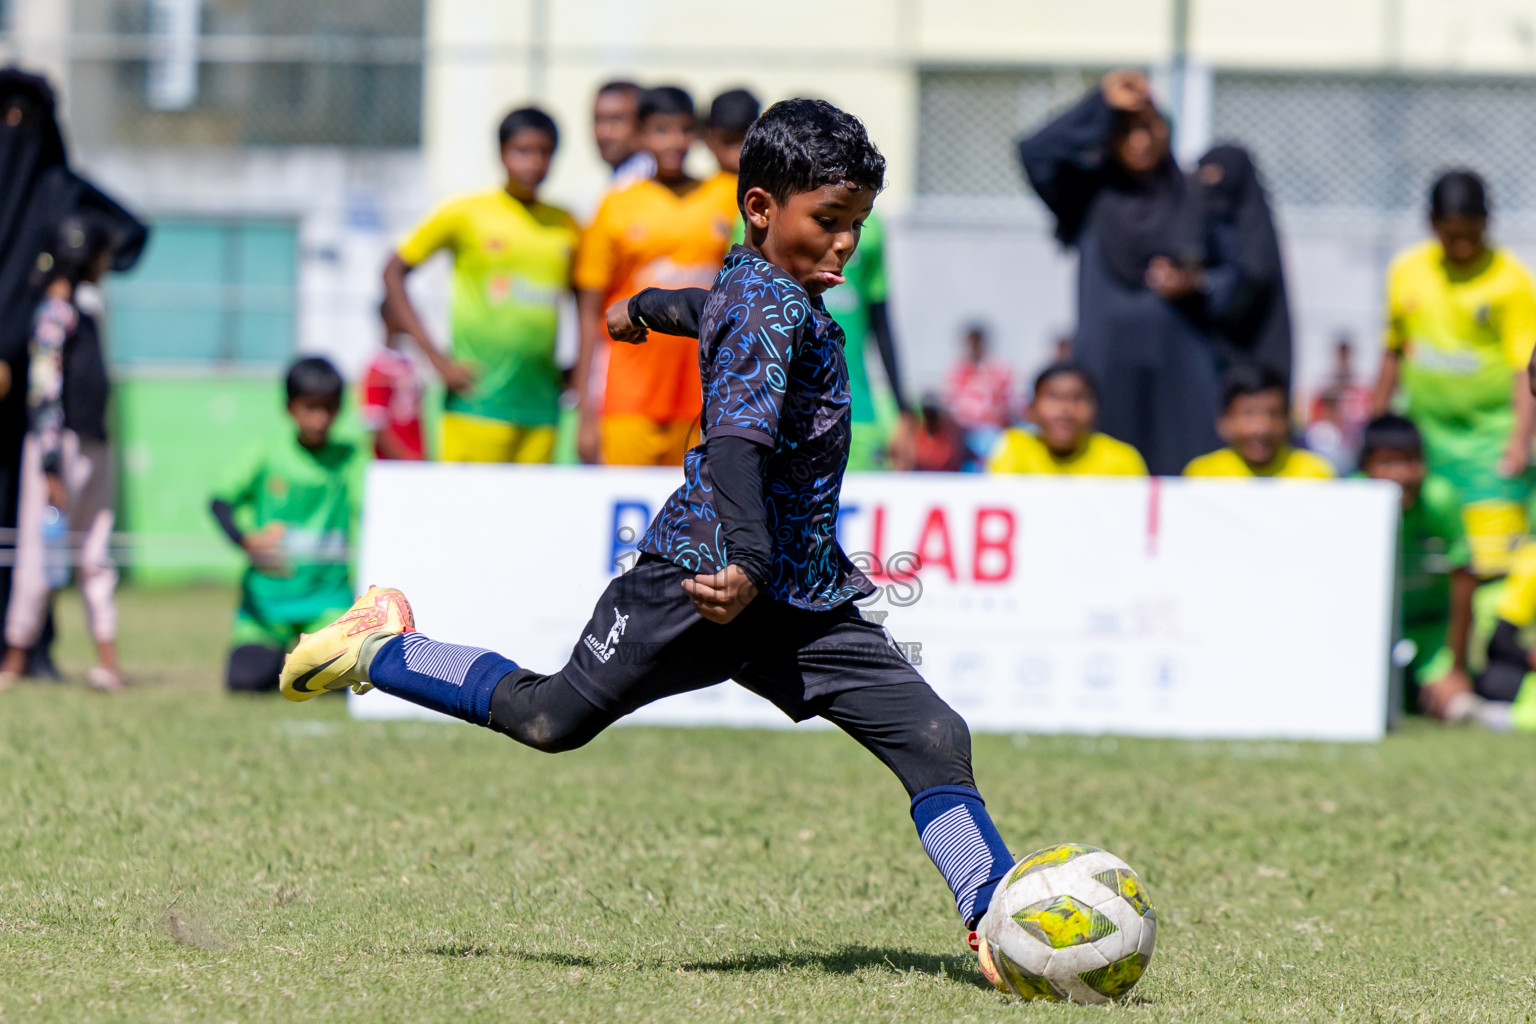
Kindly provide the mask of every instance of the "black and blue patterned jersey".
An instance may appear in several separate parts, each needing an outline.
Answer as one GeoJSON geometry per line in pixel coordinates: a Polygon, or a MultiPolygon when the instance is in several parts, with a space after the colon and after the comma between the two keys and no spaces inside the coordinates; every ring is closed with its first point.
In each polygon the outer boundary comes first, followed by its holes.
{"type": "MultiPolygon", "coordinates": [[[[836,539],[840,488],[849,453],[851,431],[849,378],[843,351],[843,333],[819,299],[753,250],[737,245],[727,255],[704,308],[700,327],[699,354],[703,396],[702,437],[735,435],[772,450],[764,465],[763,493],[767,526],[772,545],[766,596],[806,609],[827,609],[874,591],[871,583],[849,560],[836,539]]],[[[717,508],[704,444],[686,453],[683,485],[668,499],[640,542],[640,549],[697,572],[720,572],[730,561],[717,508]]]]}

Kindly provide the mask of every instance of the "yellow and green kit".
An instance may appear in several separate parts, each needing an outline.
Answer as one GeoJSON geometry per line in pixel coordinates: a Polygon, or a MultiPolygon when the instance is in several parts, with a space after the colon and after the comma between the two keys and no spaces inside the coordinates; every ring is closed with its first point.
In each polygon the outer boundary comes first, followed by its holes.
{"type": "Polygon", "coordinates": [[[571,265],[580,230],[567,211],[540,202],[524,203],[500,189],[449,200],[434,211],[398,246],[398,256],[413,267],[442,249],[450,252],[454,259],[450,343],[451,357],[471,367],[475,382],[468,391],[448,395],[448,412],[528,427],[553,426],[558,422],[561,378],[555,359],[559,303],[570,287],[571,265]]]}
{"type": "Polygon", "coordinates": [[[1516,374],[1526,369],[1536,338],[1536,288],[1526,267],[1509,251],[1492,247],[1470,268],[1450,265],[1438,241],[1428,241],[1403,252],[1393,261],[1388,278],[1386,348],[1402,356],[1401,384],[1405,412],[1421,430],[1430,471],[1447,479],[1461,493],[1473,567],[1482,576],[1506,572],[1511,556],[1527,532],[1526,503],[1531,495],[1531,474],[1503,477],[1497,470],[1516,422],[1512,397],[1516,374]]]}

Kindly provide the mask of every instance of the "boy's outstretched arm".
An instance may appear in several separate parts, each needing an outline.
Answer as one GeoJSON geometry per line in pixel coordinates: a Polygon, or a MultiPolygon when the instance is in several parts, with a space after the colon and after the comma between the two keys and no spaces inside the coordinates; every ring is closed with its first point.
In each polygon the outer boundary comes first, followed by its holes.
{"type": "Polygon", "coordinates": [[[722,625],[734,619],[756,596],[769,577],[771,544],[763,500],[763,464],[769,449],[741,436],[722,435],[708,438],[705,453],[724,536],[728,566],[719,573],[699,575],[682,583],[700,616],[722,625]]]}
{"type": "Polygon", "coordinates": [[[646,288],[628,299],[613,304],[606,312],[607,329],[612,340],[630,343],[643,343],[651,329],[672,336],[698,338],[703,309],[709,290],[701,288],[667,289],[646,288]]]}

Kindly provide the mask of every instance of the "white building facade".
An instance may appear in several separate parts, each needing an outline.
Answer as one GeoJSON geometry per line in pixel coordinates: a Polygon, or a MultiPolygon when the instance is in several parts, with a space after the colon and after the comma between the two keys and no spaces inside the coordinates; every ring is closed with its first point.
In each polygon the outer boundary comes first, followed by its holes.
{"type": "MultiPolygon", "coordinates": [[[[1304,384],[1320,377],[1335,334],[1357,338],[1363,373],[1373,365],[1383,266],[1392,251],[1421,233],[1423,197],[1436,170],[1465,163],[1490,177],[1500,238],[1536,256],[1536,77],[1536,0],[847,0],[839,5],[781,0],[771,10],[735,0],[142,0],[4,0],[0,56],[49,71],[61,88],[70,142],[82,166],[165,225],[192,233],[178,259],[207,270],[200,243],[223,253],[219,271],[123,294],[148,319],[191,304],[203,315],[177,324],[171,346],[128,339],[124,359],[147,367],[181,362],[270,367],[296,350],[329,352],[354,370],[377,339],[378,270],[397,236],[438,197],[498,181],[493,129],[507,108],[532,101],[549,107],[566,133],[548,195],[582,213],[592,209],[605,175],[589,139],[589,105],[596,86],[612,77],[683,84],[703,103],[717,90],[745,84],[766,100],[813,93],[859,113],[890,160],[889,214],[895,322],[915,387],[935,386],[953,355],[961,325],[981,320],[1019,372],[1030,373],[1072,323],[1072,270],[1014,165],[1010,140],[1087,89],[1104,69],[1128,63],[1152,68],[1177,116],[1182,153],[1219,139],[1250,144],[1268,178],[1284,227],[1304,384]]],[[[441,273],[425,289],[441,309],[441,273]]]]}

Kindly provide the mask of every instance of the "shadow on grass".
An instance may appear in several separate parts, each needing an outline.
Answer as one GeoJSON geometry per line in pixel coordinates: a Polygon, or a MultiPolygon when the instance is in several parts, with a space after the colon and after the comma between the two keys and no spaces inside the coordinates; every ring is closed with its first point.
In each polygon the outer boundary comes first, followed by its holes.
{"type": "Polygon", "coordinates": [[[885,970],[894,973],[918,972],[928,974],[941,974],[948,978],[990,989],[988,984],[978,971],[974,957],[922,953],[910,951],[851,945],[830,950],[740,954],[711,961],[688,961],[679,965],[682,970],[720,973],[781,971],[811,969],[836,974],[852,974],[867,969],[885,970]]]}
{"type": "Polygon", "coordinates": [[[433,955],[459,958],[498,957],[569,968],[600,969],[617,966],[646,970],[723,973],[743,973],[815,970],[831,974],[853,974],[866,969],[882,970],[898,974],[914,971],[937,975],[986,989],[991,988],[977,970],[974,958],[957,955],[942,955],[853,945],[827,950],[740,954],[707,961],[686,961],[660,960],[616,962],[588,956],[554,952],[531,952],[465,944],[449,944],[426,950],[433,955]]]}

